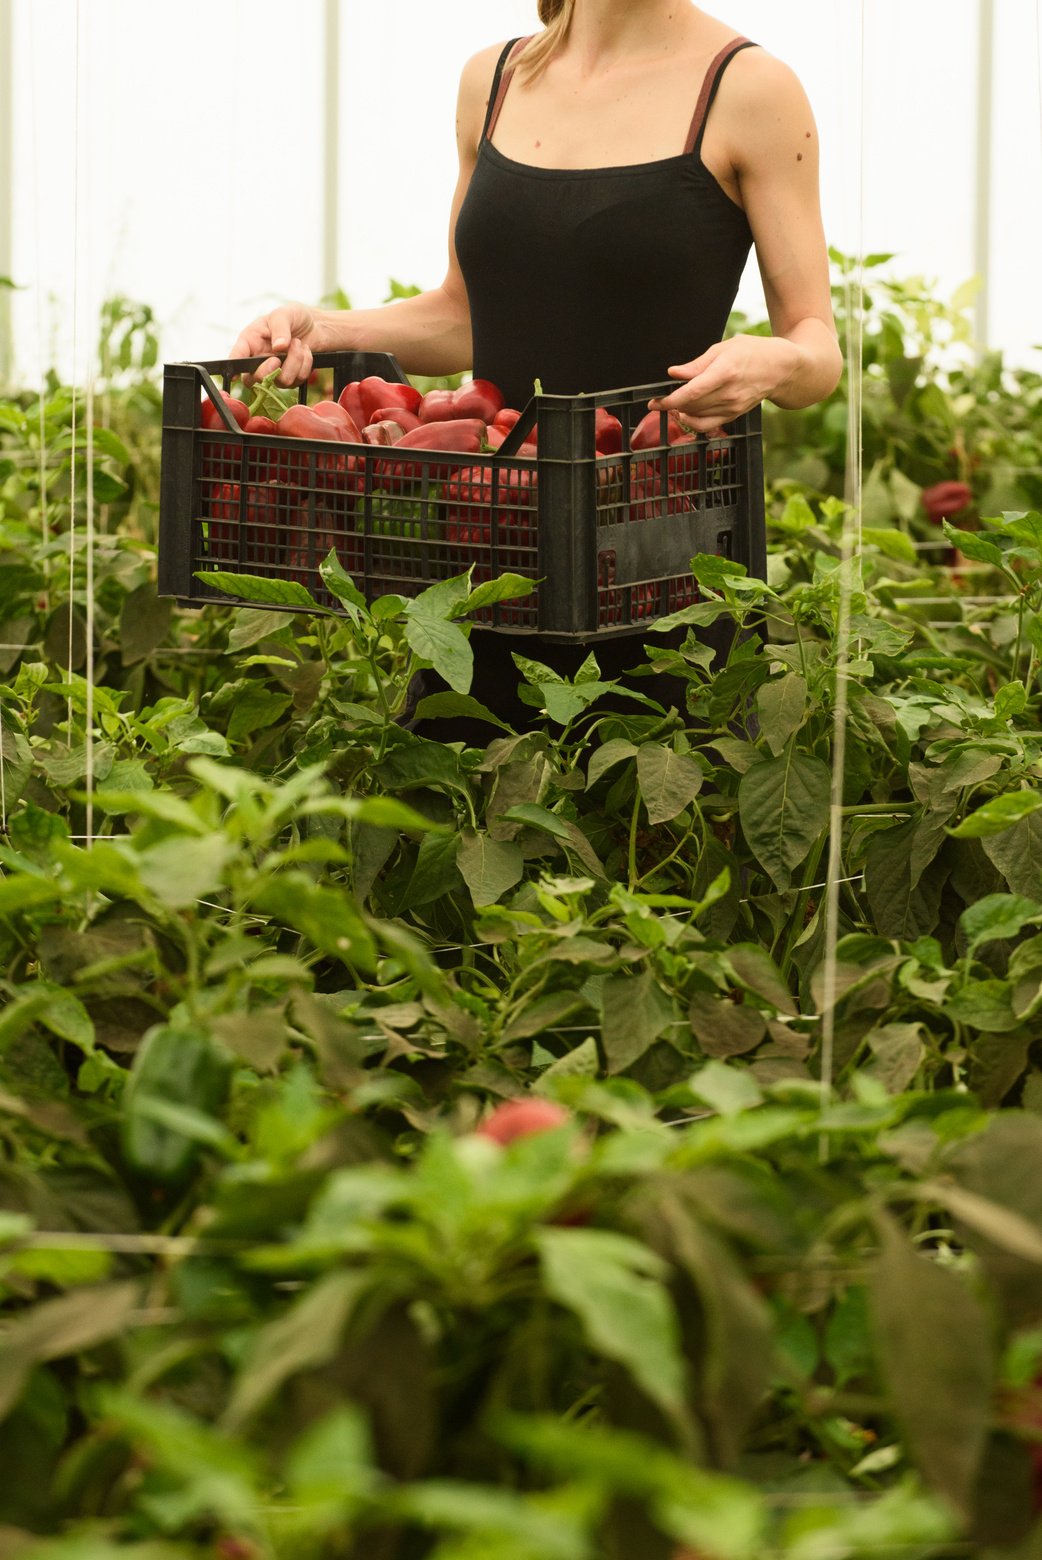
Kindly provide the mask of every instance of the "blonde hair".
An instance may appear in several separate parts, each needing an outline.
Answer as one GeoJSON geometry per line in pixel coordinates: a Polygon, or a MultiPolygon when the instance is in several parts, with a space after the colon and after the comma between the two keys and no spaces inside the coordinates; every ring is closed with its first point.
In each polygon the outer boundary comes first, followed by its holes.
{"type": "Polygon", "coordinates": [[[563,43],[570,27],[576,0],[538,0],[538,18],[544,25],[544,31],[533,39],[522,52],[519,63],[524,77],[530,81],[540,74],[563,43]]]}

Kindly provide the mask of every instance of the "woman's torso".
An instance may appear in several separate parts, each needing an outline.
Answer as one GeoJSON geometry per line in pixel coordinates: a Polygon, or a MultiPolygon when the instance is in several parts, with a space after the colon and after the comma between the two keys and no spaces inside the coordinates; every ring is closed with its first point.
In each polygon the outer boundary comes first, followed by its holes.
{"type": "Polygon", "coordinates": [[[502,112],[522,83],[502,70],[511,46],[501,55],[478,156],[456,227],[456,247],[471,306],[475,375],[498,381],[512,404],[524,405],[538,376],[546,392],[572,393],[663,381],[669,365],[695,357],[722,335],[753,240],[744,211],[705,163],[705,137],[716,91],[734,54],[721,51],[692,85],[686,126],[676,117],[677,68],[674,62],[661,120],[648,121],[649,100],[639,101],[655,84],[640,81],[613,117],[604,98],[560,115],[541,136],[530,104],[520,100],[509,119],[502,112]],[[606,166],[569,166],[575,156],[590,156],[589,129],[600,121],[604,152],[621,160],[606,166]],[[539,158],[559,157],[565,166],[541,165],[539,158]],[[499,148],[500,127],[505,146],[528,161],[499,148]]]}

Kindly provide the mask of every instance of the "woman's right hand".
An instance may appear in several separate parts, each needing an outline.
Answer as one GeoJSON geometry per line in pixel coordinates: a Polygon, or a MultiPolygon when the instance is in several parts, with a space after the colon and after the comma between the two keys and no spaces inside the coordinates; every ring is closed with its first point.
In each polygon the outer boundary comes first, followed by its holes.
{"type": "Polygon", "coordinates": [[[250,384],[281,368],[278,383],[284,386],[299,385],[307,380],[312,370],[312,353],[325,347],[318,312],[303,303],[289,303],[257,318],[244,328],[231,349],[231,358],[255,357],[267,353],[273,353],[252,373],[245,377],[250,384]]]}

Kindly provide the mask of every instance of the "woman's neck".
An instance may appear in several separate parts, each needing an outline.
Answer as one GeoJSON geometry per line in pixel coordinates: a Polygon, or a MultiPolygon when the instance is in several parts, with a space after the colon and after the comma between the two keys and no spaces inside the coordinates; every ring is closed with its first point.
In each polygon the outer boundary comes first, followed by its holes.
{"type": "Polygon", "coordinates": [[[679,46],[699,20],[700,14],[689,0],[576,0],[574,13],[562,54],[568,57],[581,75],[599,71],[621,59],[632,59],[635,54],[644,55],[666,52],[679,46]]]}

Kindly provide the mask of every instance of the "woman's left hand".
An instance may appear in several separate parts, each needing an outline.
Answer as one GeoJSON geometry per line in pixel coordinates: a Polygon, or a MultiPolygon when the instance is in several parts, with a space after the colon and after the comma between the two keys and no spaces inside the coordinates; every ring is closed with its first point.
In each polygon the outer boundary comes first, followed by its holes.
{"type": "Polygon", "coordinates": [[[677,415],[683,426],[693,432],[711,432],[730,422],[776,392],[796,371],[801,358],[800,350],[793,342],[775,337],[762,337],[740,334],[712,346],[696,360],[668,368],[669,375],[684,382],[674,393],[649,401],[649,409],[670,411],[677,415]]]}

